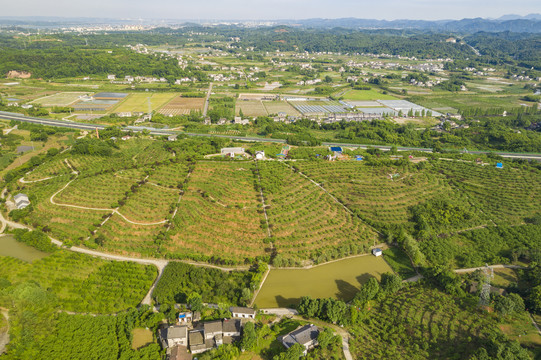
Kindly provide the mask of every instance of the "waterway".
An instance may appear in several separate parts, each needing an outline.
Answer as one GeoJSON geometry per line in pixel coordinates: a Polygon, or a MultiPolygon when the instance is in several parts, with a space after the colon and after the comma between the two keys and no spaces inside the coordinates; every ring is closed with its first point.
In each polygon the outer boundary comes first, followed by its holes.
{"type": "Polygon", "coordinates": [[[8,256],[12,257],[28,262],[32,262],[48,256],[48,254],[44,252],[38,250],[32,247],[20,242],[16,241],[14,237],[8,234],[9,235],[0,235],[0,256],[8,256]]]}

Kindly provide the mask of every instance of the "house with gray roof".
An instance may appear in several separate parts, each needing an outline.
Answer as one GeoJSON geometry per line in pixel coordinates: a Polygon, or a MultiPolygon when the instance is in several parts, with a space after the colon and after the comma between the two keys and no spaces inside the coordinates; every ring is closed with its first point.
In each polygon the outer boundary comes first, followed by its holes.
{"type": "Polygon", "coordinates": [[[17,209],[23,209],[29,205],[31,204],[27,195],[22,193],[18,193],[20,194],[16,194],[13,198],[17,209]]]}
{"type": "Polygon", "coordinates": [[[177,345],[186,346],[188,345],[187,328],[186,326],[175,326],[177,325],[161,329],[160,333],[160,337],[163,347],[166,348],[172,347],[177,345]]]}
{"type": "Polygon", "coordinates": [[[317,339],[319,334],[319,330],[314,324],[309,324],[295,330],[286,335],[282,338],[282,342],[284,346],[288,349],[296,343],[300,344],[305,348],[304,355],[306,355],[308,351],[314,347],[318,344],[317,339]]]}
{"type": "Polygon", "coordinates": [[[193,354],[201,353],[208,350],[210,348],[207,348],[205,341],[204,334],[203,330],[193,330],[189,332],[189,342],[190,352],[193,354]]]}
{"type": "Polygon", "coordinates": [[[239,337],[241,336],[242,324],[240,319],[224,319],[222,328],[223,330],[223,336],[226,337],[239,337]]]}
{"type": "Polygon", "coordinates": [[[256,312],[254,309],[246,307],[230,307],[230,313],[231,311],[233,317],[236,318],[244,318],[255,319],[256,312]]]}

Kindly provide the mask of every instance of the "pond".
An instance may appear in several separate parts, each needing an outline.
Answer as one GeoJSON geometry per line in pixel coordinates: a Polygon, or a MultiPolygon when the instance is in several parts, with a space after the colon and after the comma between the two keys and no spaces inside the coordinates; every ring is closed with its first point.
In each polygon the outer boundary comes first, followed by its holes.
{"type": "Polygon", "coordinates": [[[50,254],[45,253],[23,243],[16,241],[12,235],[0,235],[0,256],[8,256],[16,258],[24,261],[31,262],[45,257],[50,254]]]}
{"type": "Polygon", "coordinates": [[[271,270],[254,303],[260,308],[286,307],[297,304],[302,296],[309,296],[313,298],[326,298],[330,297],[347,301],[351,300],[364,282],[373,277],[379,280],[382,274],[386,272],[394,272],[383,258],[370,255],[366,255],[346,259],[314,267],[310,269],[275,269],[271,270]]]}

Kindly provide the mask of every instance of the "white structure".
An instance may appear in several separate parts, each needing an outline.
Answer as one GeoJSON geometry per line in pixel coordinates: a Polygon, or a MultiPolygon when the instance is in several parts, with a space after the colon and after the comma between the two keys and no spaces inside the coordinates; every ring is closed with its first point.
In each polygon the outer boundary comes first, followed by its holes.
{"type": "Polygon", "coordinates": [[[169,135],[168,137],[168,141],[173,141],[177,140],[177,135],[169,135]]]}
{"type": "Polygon", "coordinates": [[[17,209],[23,209],[29,205],[30,205],[30,202],[27,195],[22,193],[20,193],[16,195],[15,194],[14,199],[17,209]]]}
{"type": "Polygon", "coordinates": [[[108,80],[116,80],[116,75],[112,74],[109,74],[107,77],[108,80]]]}
{"type": "Polygon", "coordinates": [[[265,157],[265,152],[263,151],[257,151],[256,150],[255,155],[256,160],[263,160],[265,157]]]}
{"type": "Polygon", "coordinates": [[[377,257],[382,255],[383,254],[382,249],[378,248],[374,248],[376,249],[372,249],[372,254],[377,257]]]}
{"type": "Polygon", "coordinates": [[[246,307],[230,307],[230,313],[231,311],[233,317],[236,318],[244,318],[255,319],[256,312],[254,309],[246,307]]]}
{"type": "Polygon", "coordinates": [[[224,155],[228,155],[232,157],[233,157],[236,155],[243,155],[245,154],[245,150],[246,149],[237,147],[235,148],[222,148],[221,150],[221,154],[224,155]]]}

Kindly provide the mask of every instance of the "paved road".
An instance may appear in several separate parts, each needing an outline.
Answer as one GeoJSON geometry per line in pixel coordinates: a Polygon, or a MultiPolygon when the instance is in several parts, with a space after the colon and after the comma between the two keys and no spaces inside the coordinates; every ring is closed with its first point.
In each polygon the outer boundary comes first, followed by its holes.
{"type": "MultiPolygon", "coordinates": [[[[74,122],[31,117],[15,113],[5,112],[0,111],[0,119],[34,123],[51,126],[63,127],[84,130],[104,129],[107,126],[96,124],[89,124],[74,122]]],[[[280,139],[253,137],[249,137],[222,135],[187,133],[174,131],[166,129],[157,129],[146,127],[129,126],[122,129],[125,131],[130,131],[141,132],[146,129],[153,135],[163,136],[183,134],[189,136],[212,137],[228,138],[234,140],[256,142],[263,142],[286,143],[286,140],[280,139]]],[[[468,151],[468,153],[475,154],[486,154],[491,153],[508,158],[512,158],[531,159],[541,161],[541,154],[535,153],[490,152],[488,151],[468,151]]],[[[322,145],[327,146],[337,146],[361,148],[369,148],[367,147],[377,148],[386,151],[391,149],[392,145],[353,144],[337,142],[323,142],[322,145]]],[[[427,148],[405,147],[396,146],[398,151],[415,151],[431,153],[433,149],[427,148]]]]}

